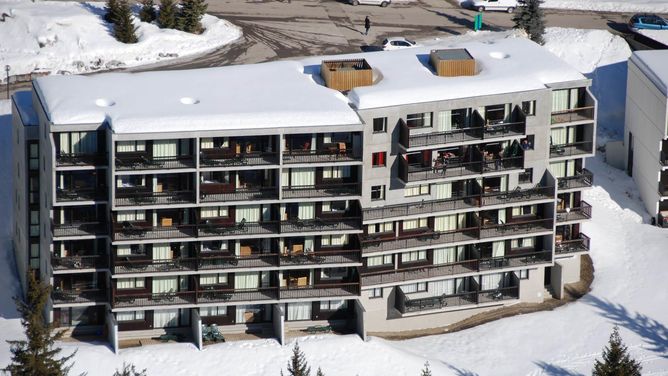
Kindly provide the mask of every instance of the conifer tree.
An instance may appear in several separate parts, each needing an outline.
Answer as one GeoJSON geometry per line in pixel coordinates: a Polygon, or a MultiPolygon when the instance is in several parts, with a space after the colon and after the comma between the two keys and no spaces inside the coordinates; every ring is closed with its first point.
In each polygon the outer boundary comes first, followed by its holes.
{"type": "Polygon", "coordinates": [[[317,371],[316,376],[325,376],[320,367],[319,367],[317,371]]]}
{"type": "Polygon", "coordinates": [[[157,20],[158,26],[161,28],[176,28],[177,24],[177,9],[174,0],[161,0],[157,20]]]}
{"type": "Polygon", "coordinates": [[[518,8],[518,9],[512,19],[515,24],[514,28],[524,30],[528,35],[531,40],[541,45],[545,44],[543,37],[545,30],[545,23],[543,10],[541,9],[542,0],[526,0],[526,5],[518,8]]]}
{"type": "Polygon", "coordinates": [[[139,14],[139,19],[143,22],[151,23],[151,22],[155,21],[157,15],[154,6],[154,0],[140,0],[141,8],[139,14]]]}
{"type": "Polygon", "coordinates": [[[24,328],[27,340],[7,340],[11,348],[12,362],[3,371],[13,375],[48,376],[64,376],[68,374],[72,366],[69,362],[74,356],[76,352],[66,356],[60,357],[61,349],[55,346],[55,342],[63,337],[64,331],[55,331],[52,324],[47,324],[43,315],[51,290],[50,286],[38,280],[33,273],[29,273],[28,280],[28,291],[25,301],[19,297],[14,298],[17,310],[21,316],[21,324],[24,328]]]}
{"type": "Polygon", "coordinates": [[[425,362],[424,368],[423,368],[420,376],[432,376],[432,373],[429,366],[429,361],[425,362]]]}
{"type": "Polygon", "coordinates": [[[201,24],[201,20],[208,7],[204,0],[183,0],[181,3],[181,7],[178,18],[178,25],[179,29],[186,32],[199,34],[204,30],[201,24]]]}
{"type": "Polygon", "coordinates": [[[123,369],[119,371],[117,368],[116,372],[112,375],[115,376],[147,376],[146,369],[140,370],[142,371],[137,371],[135,365],[133,364],[126,364],[124,361],[123,365],[123,369]]]}
{"type": "Polygon", "coordinates": [[[619,328],[615,326],[609,340],[608,344],[603,350],[602,357],[603,361],[596,360],[593,372],[593,376],[641,376],[641,372],[642,368],[639,362],[630,357],[627,351],[627,347],[623,343],[619,333],[619,328]]]}
{"type": "Polygon", "coordinates": [[[299,347],[298,343],[295,343],[293,350],[292,349],[293,354],[288,364],[287,368],[289,376],[310,376],[310,368],[304,356],[299,347]]]}
{"type": "Polygon", "coordinates": [[[105,21],[109,22],[110,23],[115,23],[118,18],[118,14],[119,8],[118,0],[107,0],[105,8],[106,12],[104,16],[105,21]]]}
{"type": "Polygon", "coordinates": [[[117,40],[123,43],[137,43],[138,39],[135,32],[136,28],[133,23],[132,16],[132,12],[128,0],[118,0],[118,8],[119,6],[118,18],[114,26],[114,35],[117,40]]]}

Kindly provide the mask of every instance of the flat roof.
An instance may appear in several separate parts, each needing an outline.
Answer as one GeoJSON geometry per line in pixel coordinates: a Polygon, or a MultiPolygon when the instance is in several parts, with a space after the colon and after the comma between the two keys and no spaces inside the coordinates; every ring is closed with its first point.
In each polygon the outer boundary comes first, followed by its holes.
{"type": "Polygon", "coordinates": [[[632,53],[631,59],[639,68],[654,84],[663,94],[663,95],[668,97],[668,50],[646,50],[642,51],[636,51],[632,53]]]}
{"type": "Polygon", "coordinates": [[[443,49],[433,50],[433,53],[441,60],[469,60],[474,58],[469,54],[467,50],[463,48],[457,48],[455,49],[443,49]]]}

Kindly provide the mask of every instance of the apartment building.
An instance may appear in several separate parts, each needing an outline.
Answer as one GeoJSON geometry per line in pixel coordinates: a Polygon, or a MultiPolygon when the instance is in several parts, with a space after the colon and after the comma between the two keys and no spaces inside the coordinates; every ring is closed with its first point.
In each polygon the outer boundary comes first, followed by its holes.
{"type": "Polygon", "coordinates": [[[627,172],[635,181],[647,210],[659,226],[668,227],[668,73],[668,69],[665,64],[668,54],[665,50],[634,52],[628,63],[628,69],[624,145],[626,146],[625,157],[627,172]]]}
{"type": "Polygon", "coordinates": [[[32,268],[54,286],[47,317],[59,325],[81,332],[113,333],[111,341],[178,331],[201,338],[201,325],[217,324],[223,333],[251,333],[282,338],[317,325],[328,325],[340,332],[392,332],[446,325],[482,311],[523,302],[540,302],[552,295],[560,299],[565,284],[579,280],[580,256],[589,249],[589,240],[580,227],[592,214],[581,193],[594,181],[583,160],[593,154],[597,102],[588,89],[590,81],[544,49],[521,38],[490,42],[330,57],[190,71],[45,77],[34,81],[32,92],[14,96],[14,126],[17,133],[17,232],[14,243],[21,274],[32,268]],[[37,176],[36,187],[27,177],[37,176]]]}

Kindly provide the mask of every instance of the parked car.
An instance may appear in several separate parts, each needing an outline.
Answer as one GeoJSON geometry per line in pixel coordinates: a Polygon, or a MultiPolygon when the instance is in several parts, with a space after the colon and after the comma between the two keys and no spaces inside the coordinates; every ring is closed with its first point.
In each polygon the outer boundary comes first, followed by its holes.
{"type": "Polygon", "coordinates": [[[629,27],[633,30],[648,29],[653,30],[657,30],[668,29],[668,21],[655,14],[635,14],[629,21],[629,27]]]}
{"type": "Polygon", "coordinates": [[[420,45],[415,42],[402,37],[391,37],[393,38],[388,38],[383,41],[382,45],[382,49],[386,51],[415,47],[420,45]]]}
{"type": "Polygon", "coordinates": [[[382,7],[387,7],[391,2],[391,0],[347,0],[350,4],[355,6],[360,4],[371,5],[378,5],[382,7]]]}
{"type": "Polygon", "coordinates": [[[505,11],[511,13],[518,7],[523,5],[523,2],[516,0],[471,0],[467,5],[472,8],[481,12],[488,10],[496,10],[505,11]]]}

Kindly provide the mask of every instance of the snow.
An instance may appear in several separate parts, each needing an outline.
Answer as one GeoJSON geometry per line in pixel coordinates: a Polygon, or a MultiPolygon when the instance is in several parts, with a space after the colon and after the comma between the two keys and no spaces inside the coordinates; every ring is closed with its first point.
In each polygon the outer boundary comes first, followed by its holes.
{"type": "Polygon", "coordinates": [[[653,30],[642,29],[638,30],[635,30],[636,32],[659,42],[667,46],[668,46],[668,30],[653,30]]]}
{"type": "MultiPolygon", "coordinates": [[[[208,15],[203,16],[202,23],[206,30],[200,36],[169,29],[160,29],[156,25],[142,22],[135,16],[134,23],[137,27],[138,44],[124,44],[115,40],[111,33],[114,28],[103,20],[104,3],[90,2],[85,3],[52,1],[0,0],[0,14],[8,14],[4,22],[0,22],[0,66],[11,65],[11,75],[27,74],[35,71],[57,73],[79,73],[139,65],[165,60],[171,58],[203,53],[231,43],[242,35],[239,28],[224,20],[208,15]]],[[[136,5],[134,11],[139,12],[136,5]]]]}
{"type": "MultiPolygon", "coordinates": [[[[459,332],[394,342],[372,337],[365,343],[355,335],[345,336],[323,335],[299,338],[299,343],[313,367],[321,366],[327,376],[417,375],[427,359],[434,375],[573,375],[590,374],[595,358],[599,357],[614,324],[618,324],[624,341],[635,358],[642,362],[644,375],[666,375],[668,367],[668,275],[665,271],[668,255],[665,250],[668,234],[665,230],[648,225],[649,216],[644,210],[634,183],[624,172],[605,165],[600,155],[587,161],[587,168],[595,172],[594,187],[586,191],[583,198],[593,206],[594,218],[584,225],[583,232],[591,237],[595,276],[591,293],[579,300],[554,310],[507,318],[459,332]]],[[[152,375],[207,375],[224,367],[226,373],[254,376],[277,375],[289,359],[292,342],[281,348],[273,339],[216,344],[199,351],[189,344],[156,345],[122,350],[115,356],[107,346],[79,343],[62,343],[65,355],[78,348],[73,374],[87,371],[90,376],[108,375],[125,362],[132,362],[152,375]]],[[[614,110],[611,116],[601,116],[616,108],[607,106],[624,103],[625,90],[612,90],[625,85],[625,75],[617,75],[631,52],[621,39],[604,32],[561,29],[548,29],[546,48],[581,69],[588,77],[595,77],[593,91],[601,93],[610,91],[600,105],[599,139],[619,133],[619,118],[614,110]]],[[[11,158],[11,131],[7,129],[9,117],[0,115],[0,163],[4,163],[0,171],[8,171],[11,158]]],[[[0,263],[0,307],[8,307],[9,297],[18,290],[6,261],[0,263]]],[[[0,311],[0,340],[20,336],[19,324],[13,313],[0,311]]],[[[8,210],[11,203],[10,187],[2,185],[0,195],[0,211],[8,210]]],[[[10,360],[6,345],[0,341],[0,368],[10,360]]],[[[3,226],[4,237],[11,233],[11,226],[3,226]]]]}
{"type": "Polygon", "coordinates": [[[134,133],[155,132],[288,127],[302,127],[361,124],[359,117],[349,106],[345,97],[339,92],[315,83],[310,75],[304,74],[302,65],[293,61],[280,61],[249,66],[234,66],[193,70],[132,73],[108,73],[91,76],[50,76],[36,79],[35,85],[50,120],[55,124],[75,124],[98,123],[108,120],[114,133],[134,133]]]}
{"type": "Polygon", "coordinates": [[[644,12],[659,13],[668,13],[668,0],[619,0],[615,1],[605,0],[544,0],[543,7],[548,8],[567,9],[587,11],[617,12],[624,13],[644,12]]]}
{"type": "Polygon", "coordinates": [[[652,51],[635,51],[631,59],[649,78],[664,95],[668,97],[668,50],[656,50],[652,51]]]}

